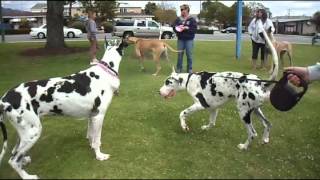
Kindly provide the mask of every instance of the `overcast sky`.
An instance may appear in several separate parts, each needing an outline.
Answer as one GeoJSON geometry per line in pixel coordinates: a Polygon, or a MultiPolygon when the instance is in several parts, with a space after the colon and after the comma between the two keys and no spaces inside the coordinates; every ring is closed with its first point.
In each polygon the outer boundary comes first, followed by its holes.
{"type": "MultiPolygon", "coordinates": [[[[273,17],[278,16],[288,15],[289,12],[291,16],[299,15],[303,15],[312,16],[316,11],[320,11],[320,1],[256,1],[262,3],[266,7],[270,8],[273,17]]],[[[9,8],[29,11],[33,5],[40,2],[44,3],[47,1],[30,1],[27,0],[23,1],[2,1],[2,7],[9,8]]],[[[172,6],[176,8],[178,16],[179,14],[180,16],[179,7],[182,4],[189,4],[191,8],[191,14],[198,14],[200,11],[200,5],[201,1],[162,1],[163,2],[172,6]]],[[[127,3],[131,6],[136,6],[144,8],[148,1],[118,1],[127,3]]],[[[236,1],[220,1],[229,7],[236,1]]],[[[151,2],[160,3],[161,1],[149,1],[151,2]]],[[[253,1],[244,1],[246,3],[253,1]]]]}

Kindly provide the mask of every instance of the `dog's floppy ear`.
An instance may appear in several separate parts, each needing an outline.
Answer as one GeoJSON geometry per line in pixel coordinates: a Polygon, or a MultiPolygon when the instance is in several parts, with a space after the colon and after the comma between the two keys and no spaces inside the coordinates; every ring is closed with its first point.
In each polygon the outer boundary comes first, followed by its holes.
{"type": "Polygon", "coordinates": [[[105,44],[104,45],[105,49],[109,46],[106,35],[105,38],[105,44]]]}

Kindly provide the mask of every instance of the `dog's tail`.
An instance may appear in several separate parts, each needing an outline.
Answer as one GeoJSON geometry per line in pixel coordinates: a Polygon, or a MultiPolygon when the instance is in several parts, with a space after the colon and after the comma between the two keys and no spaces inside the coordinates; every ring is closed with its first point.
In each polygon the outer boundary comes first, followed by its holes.
{"type": "Polygon", "coordinates": [[[4,121],[4,106],[0,101],[0,126],[2,131],[3,137],[3,141],[4,141],[1,153],[0,154],[0,165],[4,155],[7,148],[7,133],[5,125],[3,121],[4,121]]]}
{"type": "Polygon", "coordinates": [[[183,51],[181,50],[176,50],[173,48],[168,44],[164,42],[163,42],[165,47],[167,47],[173,52],[179,53],[183,51]]]}
{"type": "Polygon", "coordinates": [[[270,47],[270,50],[272,55],[273,65],[271,75],[270,74],[269,80],[274,81],[276,80],[278,73],[279,66],[278,61],[278,56],[274,46],[272,42],[267,34],[267,33],[264,28],[260,28],[262,29],[262,32],[267,43],[268,47],[270,47]]]}
{"type": "Polygon", "coordinates": [[[292,55],[292,47],[291,43],[288,43],[288,50],[287,54],[289,58],[289,66],[293,66],[292,55]]]}

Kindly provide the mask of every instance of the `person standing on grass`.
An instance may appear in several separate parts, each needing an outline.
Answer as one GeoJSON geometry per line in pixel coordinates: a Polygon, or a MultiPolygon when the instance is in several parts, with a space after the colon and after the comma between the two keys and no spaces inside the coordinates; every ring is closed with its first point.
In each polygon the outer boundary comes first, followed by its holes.
{"type": "Polygon", "coordinates": [[[260,48],[261,54],[261,64],[259,68],[263,68],[266,66],[265,59],[265,47],[266,49],[265,43],[266,45],[263,35],[261,27],[265,28],[266,33],[270,28],[272,33],[276,30],[275,29],[272,22],[268,17],[267,13],[265,9],[260,9],[256,11],[256,16],[250,23],[248,28],[248,32],[251,38],[252,42],[252,69],[255,70],[256,68],[256,63],[258,55],[260,48]],[[262,27],[261,25],[262,22],[262,27]]]}
{"type": "Polygon", "coordinates": [[[289,67],[285,68],[285,72],[289,73],[288,74],[288,80],[296,86],[300,87],[300,82],[301,82],[300,78],[297,76],[299,76],[305,81],[308,83],[312,83],[311,82],[316,80],[320,80],[320,63],[317,63],[316,65],[305,67],[289,67]]]}
{"type": "Polygon", "coordinates": [[[173,28],[174,32],[176,33],[178,38],[177,45],[177,49],[183,51],[178,54],[177,67],[177,72],[182,72],[182,70],[184,50],[186,50],[187,62],[187,71],[188,73],[192,73],[192,64],[193,60],[192,59],[193,47],[194,39],[197,28],[197,23],[195,19],[189,15],[190,7],[186,4],[184,4],[180,6],[181,14],[181,16],[176,19],[174,23],[173,28]]]}
{"type": "Polygon", "coordinates": [[[90,63],[91,65],[96,64],[100,61],[96,58],[96,55],[98,49],[99,49],[96,35],[98,31],[96,26],[95,17],[96,19],[96,14],[94,11],[90,10],[89,12],[88,10],[88,20],[86,26],[87,33],[87,37],[90,43],[90,59],[91,57],[90,63]]]}

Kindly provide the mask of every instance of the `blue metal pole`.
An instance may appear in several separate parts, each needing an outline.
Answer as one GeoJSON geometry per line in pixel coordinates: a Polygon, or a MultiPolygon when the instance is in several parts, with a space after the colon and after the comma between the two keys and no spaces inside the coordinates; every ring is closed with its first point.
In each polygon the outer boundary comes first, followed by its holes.
{"type": "Polygon", "coordinates": [[[241,43],[242,27],[242,5],[243,1],[241,0],[237,0],[237,25],[236,42],[236,59],[239,59],[241,55],[241,43]]]}

